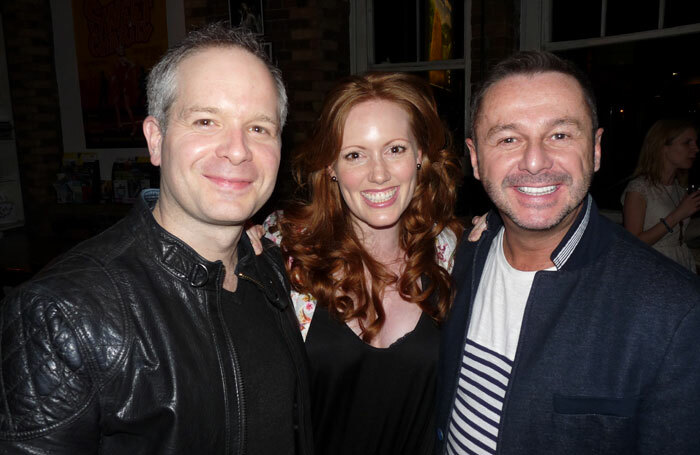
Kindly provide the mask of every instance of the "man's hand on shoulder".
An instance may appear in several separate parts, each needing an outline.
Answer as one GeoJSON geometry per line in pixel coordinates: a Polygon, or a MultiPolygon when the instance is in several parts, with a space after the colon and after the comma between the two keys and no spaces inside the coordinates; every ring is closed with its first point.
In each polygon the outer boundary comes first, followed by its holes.
{"type": "Polygon", "coordinates": [[[261,255],[263,251],[262,241],[261,240],[264,234],[263,226],[259,225],[252,225],[246,229],[246,233],[250,240],[252,246],[256,255],[261,255]]]}
{"type": "Polygon", "coordinates": [[[475,242],[478,241],[482,234],[487,228],[487,224],[486,220],[488,212],[480,216],[476,216],[472,218],[472,228],[468,236],[468,240],[471,242],[475,242]]]}

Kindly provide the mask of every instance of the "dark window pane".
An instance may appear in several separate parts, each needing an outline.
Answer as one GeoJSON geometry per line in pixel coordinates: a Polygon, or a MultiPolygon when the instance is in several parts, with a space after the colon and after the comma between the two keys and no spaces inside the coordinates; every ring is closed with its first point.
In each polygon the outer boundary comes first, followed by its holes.
{"type": "Polygon", "coordinates": [[[413,62],[417,61],[416,36],[416,13],[415,2],[402,0],[381,0],[373,2],[374,14],[373,20],[374,34],[375,63],[392,63],[413,62]]]}
{"type": "Polygon", "coordinates": [[[564,41],[588,38],[600,37],[601,5],[602,0],[581,1],[561,0],[552,0],[552,41],[564,41]]]}
{"type": "Polygon", "coordinates": [[[373,8],[375,63],[400,63],[420,61],[430,61],[463,58],[464,54],[464,0],[420,0],[414,1],[382,0],[373,2],[373,8]],[[416,21],[416,7],[420,8],[418,12],[420,19],[416,21]]]}
{"type": "Polygon", "coordinates": [[[442,119],[448,126],[459,149],[458,153],[461,153],[461,145],[464,139],[464,119],[465,114],[464,99],[465,95],[464,90],[464,70],[437,70],[435,71],[426,71],[414,73],[430,82],[438,105],[438,110],[442,119]]]}
{"type": "Polygon", "coordinates": [[[666,0],[665,7],[665,12],[664,27],[671,27],[691,24],[700,23],[700,1],[694,0],[666,0]]]}
{"type": "Polygon", "coordinates": [[[421,0],[420,5],[420,14],[424,21],[422,25],[421,36],[422,47],[421,52],[421,61],[427,61],[444,60],[460,58],[464,57],[464,0],[421,0]]]}
{"type": "Polygon", "coordinates": [[[610,36],[641,31],[656,29],[658,28],[658,22],[659,4],[658,0],[610,0],[607,4],[606,27],[606,36],[610,36]]]}
{"type": "MultiPolygon", "coordinates": [[[[700,124],[700,59],[688,58],[688,50],[700,48],[700,33],[686,35],[660,39],[653,39],[558,52],[562,56],[573,61],[589,75],[596,94],[600,126],[604,128],[601,169],[596,173],[591,192],[598,205],[604,208],[621,209],[620,196],[636,165],[644,136],[653,122],[662,117],[687,117],[700,124]]],[[[700,161],[696,161],[690,176],[700,175],[700,161]]]]}

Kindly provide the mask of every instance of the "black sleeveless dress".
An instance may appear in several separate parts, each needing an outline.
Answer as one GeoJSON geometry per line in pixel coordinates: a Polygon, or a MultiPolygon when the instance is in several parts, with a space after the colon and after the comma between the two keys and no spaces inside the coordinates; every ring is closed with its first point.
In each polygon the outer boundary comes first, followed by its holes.
{"type": "Polygon", "coordinates": [[[434,411],[437,361],[439,346],[439,330],[429,316],[422,314],[415,328],[387,348],[375,348],[365,343],[345,324],[331,318],[326,308],[316,307],[305,343],[311,366],[311,401],[316,455],[431,454],[434,440],[434,411]]]}

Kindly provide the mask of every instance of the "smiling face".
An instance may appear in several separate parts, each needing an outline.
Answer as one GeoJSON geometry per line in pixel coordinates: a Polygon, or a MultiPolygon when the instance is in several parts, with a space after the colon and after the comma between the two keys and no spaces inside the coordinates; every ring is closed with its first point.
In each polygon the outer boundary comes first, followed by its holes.
{"type": "Polygon", "coordinates": [[[698,152],[697,138],[697,134],[694,129],[690,128],[684,131],[679,135],[669,144],[664,146],[663,151],[664,165],[669,169],[677,170],[680,169],[689,169],[692,167],[695,157],[698,152]]]}
{"type": "Polygon", "coordinates": [[[160,211],[170,220],[174,220],[180,225],[196,229],[204,225],[241,225],[263,206],[273,191],[280,159],[279,120],[277,114],[277,93],[274,82],[264,63],[248,52],[235,48],[210,48],[188,57],[179,64],[176,80],[176,98],[170,110],[167,133],[163,136],[156,120],[152,117],[145,119],[144,128],[152,163],[161,167],[161,193],[158,203],[160,211]]]}
{"type": "Polygon", "coordinates": [[[421,152],[413,135],[410,125],[410,117],[404,109],[395,103],[383,100],[371,100],[360,103],[351,109],[344,125],[341,149],[336,162],[332,165],[331,174],[336,177],[341,194],[355,222],[355,226],[367,235],[372,231],[396,228],[398,221],[413,197],[417,181],[417,166],[421,158],[421,152]]]}
{"type": "Polygon", "coordinates": [[[481,181],[490,197],[503,216],[505,223],[526,230],[548,230],[557,227],[567,228],[574,220],[587,193],[593,174],[599,168],[602,128],[593,133],[591,120],[581,87],[574,78],[560,73],[547,72],[531,75],[520,75],[507,77],[493,85],[485,95],[475,131],[477,141],[467,140],[475,177],[481,181]]]}

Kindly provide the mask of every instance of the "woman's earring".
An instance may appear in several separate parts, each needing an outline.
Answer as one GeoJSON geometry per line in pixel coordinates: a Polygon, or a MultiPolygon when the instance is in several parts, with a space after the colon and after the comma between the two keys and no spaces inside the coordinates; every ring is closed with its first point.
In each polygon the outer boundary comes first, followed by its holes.
{"type": "Polygon", "coordinates": [[[333,175],[332,177],[331,175],[331,179],[333,182],[337,182],[337,177],[333,175]]]}
{"type": "Polygon", "coordinates": [[[420,170],[422,166],[421,163],[417,163],[417,170],[420,170]]]}

